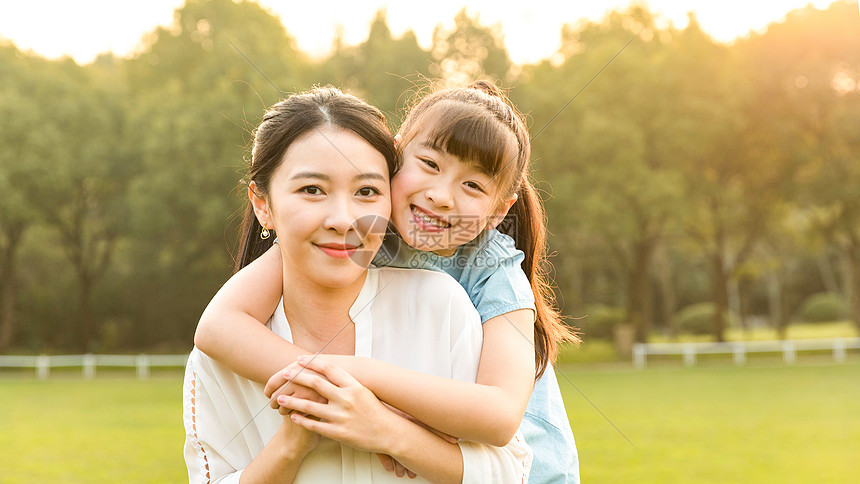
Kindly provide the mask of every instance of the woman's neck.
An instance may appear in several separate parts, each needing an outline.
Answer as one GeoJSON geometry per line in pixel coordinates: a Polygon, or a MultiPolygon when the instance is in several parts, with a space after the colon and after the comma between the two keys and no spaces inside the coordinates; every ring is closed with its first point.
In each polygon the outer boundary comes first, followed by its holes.
{"type": "Polygon", "coordinates": [[[284,274],[284,309],[295,344],[310,351],[339,354],[354,354],[355,344],[355,334],[354,325],[350,318],[349,311],[362,289],[367,275],[359,278],[355,283],[343,288],[326,288],[315,285],[293,275],[284,274]]]}

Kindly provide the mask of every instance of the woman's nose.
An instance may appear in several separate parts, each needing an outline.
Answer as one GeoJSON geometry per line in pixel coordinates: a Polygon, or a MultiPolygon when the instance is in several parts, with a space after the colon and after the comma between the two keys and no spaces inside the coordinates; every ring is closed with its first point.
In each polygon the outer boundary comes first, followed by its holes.
{"type": "Polygon", "coordinates": [[[324,222],[326,229],[336,231],[337,233],[344,234],[354,227],[356,219],[349,203],[345,201],[338,201],[331,204],[331,208],[324,222]]]}

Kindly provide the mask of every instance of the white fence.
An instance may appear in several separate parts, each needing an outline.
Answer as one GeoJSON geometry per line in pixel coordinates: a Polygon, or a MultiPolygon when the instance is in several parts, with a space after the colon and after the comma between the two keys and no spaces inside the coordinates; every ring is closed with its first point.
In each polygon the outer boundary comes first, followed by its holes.
{"type": "Polygon", "coordinates": [[[784,363],[793,364],[797,359],[797,353],[803,351],[831,351],[834,361],[841,362],[846,359],[847,349],[860,349],[860,338],[834,338],[832,339],[813,339],[706,343],[638,343],[633,345],[633,363],[638,368],[646,367],[648,355],[681,355],[684,366],[694,366],[697,361],[697,355],[712,354],[721,354],[732,355],[733,360],[736,365],[744,365],[747,361],[747,355],[753,353],[781,353],[784,363]]]}
{"type": "Polygon", "coordinates": [[[141,379],[148,378],[152,367],[179,368],[184,368],[188,357],[188,354],[174,355],[106,355],[85,354],[81,355],[0,355],[0,373],[4,368],[34,368],[38,379],[47,379],[52,368],[59,368],[80,367],[84,378],[90,379],[95,377],[97,367],[124,367],[135,368],[137,377],[141,379]]]}

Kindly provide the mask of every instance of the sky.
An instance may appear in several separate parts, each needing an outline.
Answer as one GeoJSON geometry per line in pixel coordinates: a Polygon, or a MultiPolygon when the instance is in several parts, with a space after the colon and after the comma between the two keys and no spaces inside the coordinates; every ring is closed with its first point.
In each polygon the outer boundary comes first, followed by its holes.
{"type": "MultiPolygon", "coordinates": [[[[627,7],[631,0],[530,0],[515,2],[501,2],[497,0],[434,0],[428,3],[380,0],[354,1],[328,0],[324,2],[275,0],[258,0],[260,4],[279,16],[300,49],[313,56],[321,57],[330,51],[336,31],[342,29],[346,44],[358,44],[366,39],[370,23],[378,9],[386,9],[389,26],[396,37],[412,29],[423,47],[430,47],[433,29],[438,25],[451,29],[455,14],[468,3],[467,12],[478,15],[483,25],[501,25],[509,55],[515,63],[532,63],[551,56],[559,47],[562,24],[574,24],[582,19],[599,20],[607,11],[627,7]]],[[[44,57],[55,58],[70,55],[79,63],[89,63],[100,53],[111,51],[120,56],[132,54],[143,36],[158,26],[171,24],[174,10],[183,4],[185,0],[0,0],[0,39],[10,40],[22,50],[31,50],[44,57]]],[[[729,42],[752,31],[762,31],[769,23],[780,20],[791,10],[810,4],[824,9],[834,0],[648,0],[645,4],[666,21],[681,29],[687,24],[687,12],[694,11],[703,29],[719,42],[729,42]]]]}

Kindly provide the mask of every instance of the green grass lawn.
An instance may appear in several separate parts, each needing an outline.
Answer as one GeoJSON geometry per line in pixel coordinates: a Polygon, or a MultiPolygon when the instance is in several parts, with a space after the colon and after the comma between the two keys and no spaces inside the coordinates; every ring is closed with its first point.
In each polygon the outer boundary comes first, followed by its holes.
{"type": "Polygon", "coordinates": [[[182,453],[184,434],[182,420],[181,372],[168,377],[160,377],[142,381],[129,376],[101,377],[91,380],[82,380],[79,375],[62,376],[45,381],[25,379],[0,379],[0,483],[179,483],[187,480],[182,453]]]}
{"type": "Polygon", "coordinates": [[[841,365],[689,368],[606,371],[580,371],[577,366],[562,366],[559,379],[579,451],[582,483],[691,483],[700,484],[749,483],[855,483],[860,473],[860,364],[849,363],[841,365]],[[630,445],[578,391],[589,398],[636,446],[630,445]]]}
{"type": "MultiPolygon", "coordinates": [[[[644,483],[853,483],[860,470],[860,364],[851,362],[839,365],[819,365],[675,368],[619,369],[584,369],[579,365],[561,365],[559,378],[579,450],[583,484],[644,483]],[[571,382],[635,444],[631,446],[574,387],[571,382]]],[[[161,376],[144,381],[102,373],[94,380],[82,380],[78,375],[61,375],[44,382],[21,376],[0,378],[0,483],[48,483],[185,482],[186,478],[182,456],[181,375],[161,376]]]]}

